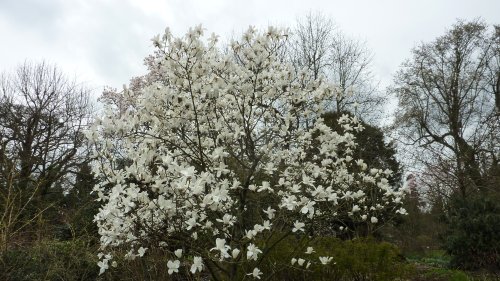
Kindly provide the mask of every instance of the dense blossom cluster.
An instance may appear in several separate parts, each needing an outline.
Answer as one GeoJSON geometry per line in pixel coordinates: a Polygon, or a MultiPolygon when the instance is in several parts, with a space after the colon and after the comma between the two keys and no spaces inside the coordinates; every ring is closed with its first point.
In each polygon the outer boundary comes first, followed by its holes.
{"type": "MultiPolygon", "coordinates": [[[[132,259],[146,255],[153,249],[162,251],[167,258],[168,274],[175,274],[182,270],[196,274],[204,271],[233,273],[221,269],[232,267],[245,270],[244,275],[260,279],[263,272],[257,267],[272,245],[263,242],[272,234],[287,235],[312,235],[313,221],[344,216],[376,225],[390,206],[392,213],[405,213],[400,207],[401,192],[390,186],[386,178],[392,172],[369,167],[360,159],[356,159],[352,152],[356,145],[354,133],[363,130],[356,117],[343,116],[339,121],[343,128],[343,133],[336,132],[324,124],[321,116],[335,92],[333,86],[311,78],[306,71],[296,73],[293,68],[279,60],[277,55],[287,36],[284,31],[271,28],[261,34],[251,27],[238,41],[234,41],[223,51],[217,45],[217,36],[204,39],[202,27],[195,27],[182,38],[175,38],[168,31],[152,40],[162,56],[156,61],[163,80],[135,91],[125,90],[122,94],[119,109],[114,102],[107,102],[105,114],[86,135],[96,146],[93,169],[100,181],[94,190],[104,204],[95,218],[101,237],[101,273],[113,259],[113,247],[127,247],[125,258],[132,259]]],[[[311,246],[304,255],[292,261],[303,267],[334,262],[327,255],[305,261],[314,251],[311,246]]]]}

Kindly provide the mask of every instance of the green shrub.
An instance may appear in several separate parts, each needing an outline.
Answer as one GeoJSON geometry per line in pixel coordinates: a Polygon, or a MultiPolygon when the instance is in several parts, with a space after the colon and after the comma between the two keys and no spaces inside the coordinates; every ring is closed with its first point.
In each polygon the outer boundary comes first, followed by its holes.
{"type": "Polygon", "coordinates": [[[436,281],[472,281],[465,273],[461,271],[444,268],[425,268],[418,277],[416,275],[415,280],[422,280],[431,281],[429,280],[436,281]]]}
{"type": "Polygon", "coordinates": [[[500,202],[497,198],[483,194],[478,194],[465,198],[454,198],[450,203],[450,213],[447,221],[449,229],[445,239],[445,248],[451,256],[451,266],[464,269],[476,269],[483,268],[497,271],[500,267],[500,202]]]}
{"type": "Polygon", "coordinates": [[[306,247],[299,247],[299,251],[291,252],[298,245],[305,245],[304,241],[292,237],[280,243],[273,251],[268,258],[267,262],[260,266],[267,272],[274,272],[273,280],[335,280],[344,281],[351,280],[356,281],[369,280],[373,281],[382,280],[394,280],[403,279],[411,274],[413,267],[405,263],[400,255],[398,250],[394,245],[383,242],[378,242],[372,239],[360,239],[345,241],[331,237],[318,238],[311,242],[316,253],[310,254],[305,254],[306,247]],[[302,258],[307,260],[302,267],[295,263],[292,267],[291,262],[291,257],[298,258],[302,258]],[[320,256],[329,256],[333,258],[331,263],[327,265],[320,264],[319,259],[320,256]],[[308,261],[312,261],[309,268],[305,268],[308,261]]]}
{"type": "Polygon", "coordinates": [[[5,280],[20,281],[27,280],[62,280],[66,281],[79,280],[97,280],[99,270],[97,266],[96,246],[91,245],[89,242],[83,239],[77,239],[66,241],[58,241],[52,240],[39,242],[30,247],[26,247],[8,250],[0,257],[1,261],[0,266],[0,280],[5,280]]]}

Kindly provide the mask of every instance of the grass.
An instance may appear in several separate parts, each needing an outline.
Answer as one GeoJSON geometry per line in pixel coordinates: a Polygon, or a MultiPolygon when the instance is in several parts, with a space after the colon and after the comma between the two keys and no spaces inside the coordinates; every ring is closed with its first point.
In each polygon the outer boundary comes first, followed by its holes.
{"type": "Polygon", "coordinates": [[[406,259],[416,267],[415,274],[411,280],[414,281],[500,281],[500,275],[487,272],[471,272],[453,269],[448,268],[450,258],[443,250],[430,250],[423,253],[407,254],[406,259]]]}

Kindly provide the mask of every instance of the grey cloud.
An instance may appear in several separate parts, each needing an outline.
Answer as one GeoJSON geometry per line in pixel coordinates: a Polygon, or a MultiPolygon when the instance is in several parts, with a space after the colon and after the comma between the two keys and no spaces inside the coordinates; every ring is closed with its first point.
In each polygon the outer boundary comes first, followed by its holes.
{"type": "Polygon", "coordinates": [[[12,24],[21,28],[25,28],[30,29],[34,27],[37,27],[48,34],[57,29],[58,22],[64,14],[64,7],[61,1],[57,0],[42,1],[40,0],[4,0],[0,2],[0,15],[7,18],[12,24]]]}

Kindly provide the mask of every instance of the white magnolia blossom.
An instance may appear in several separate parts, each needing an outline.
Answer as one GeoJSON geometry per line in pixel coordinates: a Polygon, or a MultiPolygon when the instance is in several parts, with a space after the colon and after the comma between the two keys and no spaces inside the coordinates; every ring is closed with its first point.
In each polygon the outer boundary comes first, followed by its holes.
{"type": "Polygon", "coordinates": [[[315,252],[313,247],[307,247],[306,252],[305,250],[305,254],[311,254],[315,252]]]}
{"type": "Polygon", "coordinates": [[[201,272],[202,271],[204,266],[203,263],[202,258],[200,257],[195,256],[193,259],[193,264],[192,264],[190,269],[191,273],[201,272]]]}
{"type": "Polygon", "coordinates": [[[224,239],[217,238],[216,241],[216,247],[215,247],[210,250],[215,250],[220,252],[220,260],[222,260],[229,257],[228,250],[230,250],[230,246],[226,245],[226,240],[224,239]]]}
{"type": "Polygon", "coordinates": [[[98,267],[99,265],[100,270],[99,274],[101,274],[105,272],[109,267],[108,263],[109,259],[105,258],[103,259],[101,259],[98,263],[98,267]]]}
{"type": "Polygon", "coordinates": [[[304,229],[305,223],[297,221],[296,221],[293,226],[292,231],[293,232],[302,231],[303,233],[304,229]]]}
{"type": "Polygon", "coordinates": [[[331,262],[334,259],[331,257],[326,257],[320,256],[322,257],[319,257],[320,262],[324,265],[325,265],[331,262]]]}
{"type": "Polygon", "coordinates": [[[238,248],[234,248],[232,252],[232,256],[234,260],[235,259],[239,256],[240,250],[238,248]]]}
{"type": "Polygon", "coordinates": [[[260,275],[264,274],[259,270],[261,269],[255,268],[254,268],[252,272],[246,275],[251,275],[252,277],[257,279],[261,279],[260,275]]]}
{"type": "Polygon", "coordinates": [[[250,260],[257,260],[260,253],[262,253],[262,251],[252,243],[247,246],[247,259],[250,260]]]}
{"type": "Polygon", "coordinates": [[[171,275],[173,273],[177,273],[179,272],[180,262],[179,260],[171,261],[169,260],[167,263],[168,270],[168,274],[171,275]]]}
{"type": "Polygon", "coordinates": [[[178,249],[174,252],[175,256],[177,256],[179,258],[183,257],[182,256],[183,249],[182,251],[182,249],[178,249]]]}
{"type": "MultiPolygon", "coordinates": [[[[103,116],[96,121],[86,135],[95,146],[92,169],[99,181],[94,190],[103,205],[95,217],[99,230],[101,250],[109,253],[116,247],[130,249],[125,258],[142,257],[148,248],[179,249],[165,254],[174,260],[167,263],[169,274],[177,272],[180,266],[191,264],[189,258],[194,257],[191,267],[193,273],[203,269],[202,262],[241,264],[264,258],[266,249],[262,241],[274,233],[293,233],[299,235],[329,214],[328,221],[347,216],[359,220],[362,215],[383,219],[383,213],[403,213],[400,202],[401,192],[389,185],[387,178],[391,171],[368,167],[361,159],[355,159],[356,134],[361,132],[362,126],[356,117],[343,115],[338,121],[344,131],[338,132],[325,125],[322,116],[335,96],[334,86],[326,83],[320,78],[315,81],[307,70],[296,70],[279,59],[279,51],[289,34],[271,27],[267,32],[259,33],[251,27],[239,40],[233,40],[226,50],[218,47],[216,35],[205,40],[201,26],[192,29],[182,38],[175,38],[168,32],[152,40],[157,50],[154,63],[157,69],[152,74],[157,80],[117,94],[118,100],[106,102],[103,116]]],[[[110,258],[100,257],[101,274],[107,269],[110,258]]],[[[250,275],[259,279],[262,272],[256,268],[250,275]]],[[[299,258],[298,263],[302,266],[305,261],[299,258]]]]}
{"type": "Polygon", "coordinates": [[[141,247],[138,249],[138,256],[140,257],[144,256],[145,252],[146,252],[147,248],[141,247]]]}

